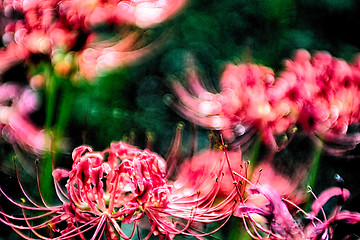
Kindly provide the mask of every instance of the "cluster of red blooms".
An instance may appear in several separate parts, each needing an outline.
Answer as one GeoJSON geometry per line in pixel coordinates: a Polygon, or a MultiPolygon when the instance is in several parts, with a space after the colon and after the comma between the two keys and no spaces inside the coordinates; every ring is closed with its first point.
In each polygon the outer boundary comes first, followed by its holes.
{"type": "Polygon", "coordinates": [[[165,160],[148,150],[142,150],[122,142],[111,144],[110,148],[102,152],[94,152],[89,146],[80,146],[73,151],[73,165],[71,170],[57,169],[53,172],[57,194],[63,205],[58,206],[49,206],[43,201],[43,206],[36,204],[23,189],[20,181],[20,185],[26,198],[22,203],[17,203],[13,200],[0,188],[1,193],[8,199],[23,210],[23,217],[15,217],[0,210],[2,217],[0,221],[11,227],[21,236],[26,239],[34,239],[22,233],[25,230],[30,231],[35,236],[42,239],[73,239],[77,236],[83,239],[91,234],[91,239],[101,239],[104,232],[108,239],[115,239],[119,236],[124,239],[131,239],[134,235],[139,226],[148,230],[148,238],[153,234],[169,239],[178,234],[182,234],[200,237],[211,233],[201,233],[196,231],[194,224],[222,221],[226,222],[234,212],[236,205],[236,194],[233,189],[228,197],[220,202],[214,203],[223,178],[222,170],[225,163],[225,156],[220,156],[214,164],[218,166],[211,177],[207,175],[206,181],[186,183],[187,176],[183,179],[178,179],[178,183],[166,179],[166,167],[165,160]],[[133,229],[129,237],[124,233],[121,224],[133,224],[133,229]],[[41,224],[32,226],[31,222],[36,219],[45,220],[41,224]],[[65,189],[60,183],[61,178],[68,178],[65,189]],[[53,233],[48,237],[44,235],[50,226],[53,233]],[[14,224],[18,221],[26,222],[26,226],[14,224]],[[34,216],[34,212],[41,213],[34,216]],[[28,201],[32,206],[26,205],[28,201]]]}
{"type": "Polygon", "coordinates": [[[58,206],[48,206],[42,198],[43,205],[36,204],[23,189],[20,179],[19,183],[25,197],[21,203],[17,203],[0,188],[0,192],[11,202],[22,209],[23,217],[17,217],[0,210],[0,221],[9,226],[24,239],[35,239],[23,232],[28,231],[38,238],[43,239],[101,239],[104,233],[109,240],[121,238],[130,240],[136,233],[141,237],[140,227],[148,232],[146,240],[153,234],[157,235],[162,239],[171,239],[179,233],[200,238],[212,233],[222,227],[232,215],[242,218],[247,231],[253,239],[330,239],[336,224],[341,221],[353,224],[360,222],[360,213],[341,210],[341,206],[337,206],[330,217],[326,216],[322,207],[330,198],[337,197],[344,202],[349,196],[349,191],[342,188],[331,188],[325,191],[315,200],[309,213],[303,210],[290,200],[282,198],[277,191],[267,184],[255,183],[248,180],[244,171],[226,171],[231,168],[230,157],[244,165],[240,154],[224,151],[215,151],[201,154],[194,157],[195,162],[200,157],[207,156],[213,163],[214,169],[205,171],[198,171],[199,167],[191,168],[186,164],[177,179],[173,182],[166,178],[166,167],[165,160],[148,150],[142,150],[122,142],[111,143],[110,148],[102,152],[94,152],[89,146],[80,146],[73,151],[73,165],[71,170],[57,169],[53,172],[57,194],[62,203],[58,206]],[[204,233],[201,223],[222,222],[219,228],[204,233]],[[288,209],[289,206],[298,210],[307,220],[303,223],[299,223],[299,218],[294,218],[288,209]],[[262,195],[266,202],[262,205],[250,200],[262,195]],[[133,229],[128,236],[123,230],[124,224],[130,224],[133,229]],[[231,183],[232,187],[224,191],[221,186],[231,183]],[[65,189],[61,184],[62,178],[67,178],[65,189]],[[32,222],[44,221],[36,226],[32,222]],[[220,188],[223,191],[220,198],[220,188]]]}
{"type": "Polygon", "coordinates": [[[180,113],[195,123],[212,129],[221,130],[225,138],[231,142],[247,133],[251,135],[257,131],[261,133],[264,142],[276,149],[282,148],[276,141],[274,136],[292,132],[299,126],[310,134],[329,142],[341,142],[348,148],[354,147],[360,140],[358,134],[351,134],[348,130],[350,125],[358,123],[360,118],[360,102],[357,97],[360,93],[360,59],[356,59],[355,64],[349,64],[343,60],[332,57],[328,52],[318,52],[311,56],[306,50],[298,50],[295,55],[294,60],[286,60],[285,69],[276,76],[271,68],[260,65],[250,64],[227,64],[220,80],[221,93],[212,93],[208,91],[194,71],[190,71],[188,80],[189,90],[185,89],[180,83],[174,82],[174,91],[180,101],[173,103],[180,113]]]}
{"type": "Polygon", "coordinates": [[[75,64],[80,74],[88,78],[93,78],[102,70],[126,65],[147,54],[154,46],[142,47],[143,43],[137,43],[140,34],[127,31],[127,26],[137,26],[143,28],[151,27],[162,22],[177,13],[186,4],[185,0],[135,0],[104,1],[54,0],[46,1],[32,0],[28,1],[16,0],[0,0],[1,22],[8,22],[2,37],[6,48],[0,49],[0,75],[12,66],[26,60],[32,55],[40,54],[49,56],[54,62],[55,71],[60,75],[70,75],[72,68],[71,64],[75,64]],[[117,36],[105,41],[101,39],[95,29],[99,26],[113,26],[117,26],[117,36]],[[58,52],[74,53],[75,63],[70,63],[66,61],[59,61],[58,52]]]}

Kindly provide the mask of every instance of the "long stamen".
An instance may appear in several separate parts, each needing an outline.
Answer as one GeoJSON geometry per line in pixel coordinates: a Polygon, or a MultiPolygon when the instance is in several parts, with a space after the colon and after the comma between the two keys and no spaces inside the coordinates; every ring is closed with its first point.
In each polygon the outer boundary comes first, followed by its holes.
{"type": "Polygon", "coordinates": [[[24,219],[26,223],[29,228],[29,230],[33,233],[38,237],[42,239],[43,239],[47,240],[51,238],[48,238],[40,234],[36,231],[34,230],[37,229],[33,227],[35,226],[31,226],[31,224],[29,222],[28,218],[26,217],[25,210],[26,209],[22,208],[22,214],[23,212],[24,219]]]}
{"type": "MultiPolygon", "coordinates": [[[[236,174],[236,172],[232,170],[232,169],[227,151],[225,147],[224,141],[222,135],[221,136],[221,141],[224,151],[224,152],[227,162],[229,169],[230,170],[234,185],[239,196],[241,201],[240,201],[243,206],[245,203],[243,196],[239,188],[238,183],[235,178],[235,175],[240,176],[242,180],[246,181],[245,182],[250,184],[254,186],[254,184],[252,183],[246,178],[239,174],[236,174]]],[[[250,224],[257,237],[253,235],[247,225],[246,220],[243,214],[240,216],[242,216],[243,222],[246,230],[250,235],[252,237],[255,239],[262,238],[260,234],[256,229],[255,224],[254,226],[254,221],[250,221],[250,224]]],[[[250,219],[252,219],[249,214],[250,213],[246,213],[247,217],[250,219]]]]}
{"type": "Polygon", "coordinates": [[[39,171],[38,160],[36,162],[36,166],[37,182],[37,186],[40,198],[45,207],[48,207],[46,203],[45,202],[45,201],[41,192],[40,185],[39,175],[39,171]]]}
{"type": "Polygon", "coordinates": [[[28,195],[24,189],[21,183],[18,170],[16,162],[16,157],[13,157],[14,167],[18,184],[21,189],[22,192],[28,201],[34,205],[36,207],[41,207],[35,203],[28,195]]]}
{"type": "MultiPolygon", "coordinates": [[[[308,191],[311,193],[315,200],[317,200],[318,199],[314,192],[313,192],[311,187],[309,185],[308,187],[308,191]]],[[[322,207],[320,208],[325,222],[327,221],[327,218],[324,210],[322,207]]]]}
{"type": "MultiPolygon", "coordinates": [[[[1,187],[0,186],[0,191],[5,198],[13,204],[21,208],[23,208],[29,210],[40,211],[45,210],[45,211],[50,209],[48,207],[43,207],[39,206],[33,207],[23,205],[18,203],[11,198],[3,191],[1,187]]],[[[61,207],[52,207],[51,209],[61,209],[61,207]]]]}
{"type": "Polygon", "coordinates": [[[122,231],[120,226],[118,224],[115,219],[111,218],[109,218],[109,220],[114,228],[115,228],[116,232],[120,235],[121,238],[128,240],[132,238],[134,233],[134,229],[132,232],[130,236],[128,236],[122,231]]]}
{"type": "Polygon", "coordinates": [[[99,224],[98,222],[97,227],[91,239],[91,240],[95,240],[96,237],[101,230],[101,235],[100,233],[99,238],[102,236],[106,226],[104,223],[105,223],[107,216],[104,214],[100,219],[99,224]]]}
{"type": "Polygon", "coordinates": [[[68,202],[69,198],[68,200],[68,196],[61,187],[58,181],[55,180],[55,190],[57,194],[57,195],[62,203],[64,204],[68,202]]]}

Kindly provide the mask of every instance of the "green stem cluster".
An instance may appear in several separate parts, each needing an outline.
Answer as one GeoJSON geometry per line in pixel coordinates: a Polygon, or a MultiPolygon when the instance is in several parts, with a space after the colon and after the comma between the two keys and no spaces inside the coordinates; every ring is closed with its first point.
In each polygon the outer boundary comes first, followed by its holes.
{"type": "Polygon", "coordinates": [[[40,171],[40,185],[43,196],[46,201],[51,201],[53,194],[52,164],[55,164],[60,148],[61,140],[64,136],[64,132],[69,121],[74,95],[74,90],[69,79],[64,77],[60,77],[55,74],[52,64],[44,63],[41,68],[46,81],[45,90],[45,108],[46,112],[45,119],[45,129],[48,135],[51,136],[50,143],[50,150],[44,154],[41,160],[40,171]]]}

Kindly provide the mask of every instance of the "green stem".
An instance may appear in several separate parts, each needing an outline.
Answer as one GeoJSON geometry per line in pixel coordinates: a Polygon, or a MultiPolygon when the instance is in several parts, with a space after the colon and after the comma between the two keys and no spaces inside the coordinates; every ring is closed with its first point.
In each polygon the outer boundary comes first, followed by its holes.
{"type": "Polygon", "coordinates": [[[312,166],[310,170],[309,175],[307,182],[308,182],[308,186],[313,187],[315,186],[315,184],[317,176],[319,165],[322,154],[322,147],[320,146],[315,149],[314,156],[314,160],[312,166]]]}
{"type": "Polygon", "coordinates": [[[255,166],[258,161],[258,158],[260,154],[260,150],[262,141],[262,139],[259,135],[255,141],[252,147],[251,152],[250,158],[249,160],[252,165],[255,166]]]}
{"type": "Polygon", "coordinates": [[[254,142],[249,150],[250,151],[249,155],[249,159],[247,164],[251,166],[248,168],[247,177],[250,179],[255,169],[256,164],[258,163],[260,152],[261,146],[262,144],[262,140],[261,136],[258,136],[254,142]]]}
{"type": "Polygon", "coordinates": [[[74,93],[72,87],[71,89],[71,84],[69,79],[62,79],[63,81],[63,90],[61,102],[59,108],[57,120],[55,124],[54,130],[55,132],[55,137],[58,139],[62,137],[69,120],[70,115],[73,101],[74,93]]]}
{"type": "Polygon", "coordinates": [[[53,120],[55,109],[57,87],[57,84],[56,79],[53,72],[51,68],[51,66],[45,66],[44,69],[46,81],[45,97],[46,103],[45,127],[47,131],[51,131],[51,128],[53,120]]]}
{"type": "MultiPolygon", "coordinates": [[[[308,186],[311,188],[314,188],[315,186],[316,181],[321,158],[322,156],[323,150],[322,146],[319,146],[315,148],[314,155],[314,159],[309,171],[308,177],[306,181],[308,186]]],[[[306,211],[310,209],[312,201],[309,200],[306,205],[305,209],[306,211]]]]}
{"type": "Polygon", "coordinates": [[[58,142],[63,137],[65,129],[69,119],[74,94],[72,90],[70,80],[66,78],[60,78],[55,75],[52,68],[52,65],[47,65],[44,70],[47,81],[45,92],[46,96],[46,115],[45,124],[46,132],[51,135],[51,148],[52,154],[50,151],[44,154],[41,165],[40,174],[40,187],[45,201],[51,201],[54,191],[52,172],[52,164],[55,164],[58,153],[58,142]],[[57,108],[57,102],[60,102],[59,106],[57,108]],[[57,99],[59,97],[62,99],[57,99]]]}
{"type": "Polygon", "coordinates": [[[242,218],[233,218],[231,224],[232,225],[230,229],[229,238],[228,236],[229,240],[249,240],[253,239],[246,230],[241,219],[242,218]],[[236,226],[235,224],[236,222],[236,226]]]}
{"type": "MultiPolygon", "coordinates": [[[[45,129],[48,134],[52,136],[52,125],[55,112],[57,87],[57,80],[52,70],[52,66],[44,63],[44,73],[46,80],[45,99],[46,103],[45,110],[46,108],[45,125],[45,129]]],[[[40,188],[45,201],[49,202],[52,197],[53,188],[51,159],[52,157],[50,152],[44,153],[44,155],[40,164],[40,188]]]]}

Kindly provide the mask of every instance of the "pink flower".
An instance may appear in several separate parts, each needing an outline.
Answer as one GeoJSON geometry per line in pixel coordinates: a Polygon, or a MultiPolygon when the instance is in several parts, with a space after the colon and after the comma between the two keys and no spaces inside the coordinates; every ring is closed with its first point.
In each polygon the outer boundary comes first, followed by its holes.
{"type": "MultiPolygon", "coordinates": [[[[226,222],[232,215],[236,204],[234,191],[220,203],[214,203],[222,181],[222,167],[217,169],[217,177],[213,179],[208,179],[211,189],[204,189],[199,186],[195,185],[185,193],[181,188],[177,188],[165,179],[166,163],[160,156],[147,150],[142,150],[122,142],[111,144],[110,148],[102,152],[94,152],[89,146],[80,146],[74,150],[72,156],[74,161],[71,170],[57,169],[53,172],[57,194],[62,202],[61,206],[40,206],[30,199],[19,182],[27,201],[34,206],[16,203],[0,188],[1,193],[10,201],[21,208],[23,212],[23,217],[14,217],[1,210],[0,214],[4,217],[0,220],[14,229],[18,234],[26,239],[33,239],[24,235],[22,231],[30,230],[35,236],[44,239],[72,239],[77,236],[84,240],[91,230],[92,239],[99,239],[105,233],[107,239],[117,239],[117,235],[128,240],[133,237],[138,226],[149,227],[149,237],[153,234],[169,239],[178,234],[182,234],[200,237],[214,232],[204,233],[197,232],[194,227],[201,223],[220,221],[226,222]],[[124,233],[120,224],[133,224],[133,230],[129,237],[124,233]],[[30,220],[42,218],[47,215],[47,221],[38,225],[31,225],[30,220]],[[49,237],[44,236],[41,230],[46,228],[50,225],[53,232],[49,237]],[[46,213],[31,217],[27,215],[27,211],[37,211],[46,213]],[[64,178],[68,178],[66,185],[66,191],[61,187],[60,180],[64,178]],[[13,220],[26,222],[26,226],[16,225],[13,220]],[[66,221],[66,225],[60,223],[66,221]]],[[[220,165],[224,165],[225,161],[219,158],[220,165]]],[[[204,187],[204,183],[199,184],[204,187]]]]}
{"type": "MultiPolygon", "coordinates": [[[[218,176],[218,169],[221,168],[221,162],[226,161],[224,151],[218,150],[207,150],[195,155],[191,158],[186,160],[180,165],[180,169],[178,170],[178,174],[174,183],[175,186],[185,192],[184,195],[188,191],[192,189],[199,184],[203,183],[203,189],[207,192],[211,190],[216,182],[209,183],[208,179],[216,179],[218,176]]],[[[218,193],[219,197],[225,197],[229,195],[234,190],[234,186],[233,181],[231,175],[232,173],[229,168],[225,166],[222,171],[223,177],[221,187],[218,193]]],[[[228,151],[228,156],[233,170],[239,173],[242,173],[245,177],[247,169],[246,168],[246,164],[243,160],[241,151],[228,151]]]]}
{"type": "Polygon", "coordinates": [[[79,73],[86,78],[93,78],[105,70],[112,69],[133,63],[145,55],[149,55],[159,45],[155,44],[143,47],[148,44],[141,40],[135,30],[130,31],[127,25],[132,24],[141,27],[148,27],[156,25],[175,15],[184,5],[187,1],[183,0],[131,1],[92,1],[87,0],[83,1],[74,0],[26,1],[9,0],[1,2],[0,10],[10,19],[5,28],[4,38],[6,47],[0,50],[0,75],[14,65],[27,59],[33,54],[49,55],[56,70],[61,68],[60,75],[64,77],[69,76],[73,67],[79,67],[79,73]],[[105,40],[95,29],[99,25],[108,25],[114,27],[115,38],[105,40]],[[64,71],[64,63],[59,60],[59,52],[64,52],[71,55],[74,60],[64,71]],[[13,12],[19,12],[24,15],[24,19],[11,19],[13,12]]]}
{"type": "Polygon", "coordinates": [[[5,140],[12,144],[17,144],[25,150],[39,155],[46,147],[45,144],[45,135],[43,131],[33,124],[28,115],[37,109],[38,101],[36,94],[29,89],[23,88],[14,84],[6,83],[1,85],[0,86],[0,129],[5,140]]]}
{"type": "MultiPolygon", "coordinates": [[[[317,52],[312,56],[304,50],[299,50],[295,56],[294,61],[287,61],[285,70],[281,77],[298,82],[289,91],[293,95],[297,102],[301,102],[302,106],[302,111],[299,117],[299,121],[302,127],[310,133],[314,133],[318,137],[326,142],[328,142],[342,145],[345,150],[353,148],[360,140],[358,134],[348,134],[348,126],[359,123],[360,111],[360,102],[357,97],[360,93],[360,89],[358,83],[360,77],[358,68],[356,64],[351,65],[343,60],[332,57],[329,53],[323,52],[317,52]]],[[[343,149],[329,149],[327,149],[335,153],[343,149]]]]}
{"type": "Polygon", "coordinates": [[[255,237],[250,231],[249,234],[256,238],[260,238],[265,234],[273,239],[332,239],[334,228],[339,221],[344,221],[348,224],[355,224],[360,222],[360,214],[356,212],[350,212],[345,210],[341,210],[341,206],[336,206],[330,217],[327,217],[322,207],[331,197],[338,197],[344,202],[349,196],[349,190],[334,187],[324,191],[318,198],[316,198],[309,213],[306,212],[294,203],[287,199],[281,198],[279,194],[270,186],[254,186],[249,189],[250,198],[253,195],[263,195],[268,202],[261,207],[248,205],[239,207],[236,213],[237,217],[249,214],[249,220],[254,228],[255,237]],[[301,222],[304,217],[295,216],[289,211],[289,207],[296,209],[298,214],[305,216],[305,221],[301,222]],[[321,216],[318,215],[319,211],[322,212],[321,216]]]}
{"type": "MultiPolygon", "coordinates": [[[[306,179],[307,172],[305,168],[300,166],[295,173],[291,176],[286,176],[275,169],[269,161],[265,161],[257,165],[251,178],[252,182],[259,186],[267,186],[277,192],[277,194],[284,198],[288,199],[297,204],[303,203],[307,198],[304,191],[301,189],[304,183],[304,179],[306,179]]],[[[257,196],[248,200],[248,204],[249,203],[259,206],[265,206],[267,201],[265,197],[261,195],[257,195],[257,196]]]]}
{"type": "Polygon", "coordinates": [[[10,69],[12,67],[28,58],[30,54],[28,50],[21,47],[15,44],[11,44],[5,49],[0,49],[0,76],[6,72],[6,70],[10,69]]]}
{"type": "Polygon", "coordinates": [[[177,82],[173,82],[173,89],[177,98],[177,102],[172,102],[175,109],[191,121],[199,125],[212,129],[221,131],[227,141],[240,143],[240,145],[249,144],[248,141],[256,132],[260,133],[265,144],[276,150],[282,149],[287,144],[279,144],[276,140],[276,136],[287,134],[293,135],[298,123],[309,135],[314,135],[327,143],[326,149],[334,153],[338,153],[355,147],[360,141],[360,134],[348,132],[348,127],[359,122],[360,114],[360,102],[357,97],[360,91],[359,84],[360,75],[359,60],[351,65],[343,60],[334,58],[328,53],[318,52],[312,56],[306,50],[298,50],[295,55],[294,60],[286,60],[285,69],[276,76],[272,70],[264,66],[252,64],[227,64],[219,82],[220,93],[210,92],[193,69],[188,71],[188,87],[186,88],[177,82]],[[331,150],[331,144],[340,146],[331,150]]]}
{"type": "Polygon", "coordinates": [[[167,205],[170,192],[172,186],[166,184],[165,177],[165,165],[164,160],[157,155],[146,150],[142,151],[124,143],[120,142],[111,144],[111,148],[103,152],[93,152],[90,147],[83,146],[78,148],[73,151],[73,157],[74,163],[71,171],[67,172],[59,169],[54,171],[54,176],[57,181],[66,175],[69,179],[66,185],[68,195],[69,203],[64,204],[64,208],[73,221],[82,224],[89,222],[94,222],[98,225],[94,236],[104,229],[109,236],[115,231],[122,237],[127,238],[122,231],[118,223],[120,221],[126,224],[136,223],[142,219],[146,213],[149,206],[164,207],[167,205]]]}
{"type": "Polygon", "coordinates": [[[180,103],[174,102],[174,106],[180,113],[191,121],[202,126],[217,130],[221,130],[226,140],[235,142],[237,138],[242,138],[239,143],[243,144],[247,143],[248,139],[258,131],[260,132],[266,144],[275,148],[279,148],[275,140],[274,136],[278,134],[282,134],[291,129],[297,120],[297,114],[299,110],[286,95],[273,94],[279,88],[284,88],[277,81],[272,70],[264,66],[252,64],[242,64],[238,65],[228,64],[225,68],[220,80],[220,93],[213,93],[209,92],[200,80],[195,72],[190,70],[188,78],[189,91],[177,82],[173,82],[173,90],[180,103]]]}
{"type": "Polygon", "coordinates": [[[100,24],[110,24],[114,23],[119,25],[124,24],[129,24],[136,25],[142,28],[153,26],[163,22],[177,13],[183,8],[187,0],[142,0],[130,1],[126,0],[110,1],[87,0],[83,1],[77,0],[64,0],[60,2],[61,12],[65,14],[69,22],[72,23],[84,22],[85,27],[90,28],[100,24]]]}
{"type": "Polygon", "coordinates": [[[144,46],[144,42],[137,33],[129,33],[120,40],[119,38],[110,39],[106,41],[98,41],[96,34],[91,34],[85,44],[86,47],[82,50],[75,54],[75,60],[81,75],[88,79],[92,79],[107,71],[113,70],[117,68],[127,66],[136,62],[141,59],[143,59],[159,48],[159,44],[164,40],[162,39],[144,46]]]}
{"type": "Polygon", "coordinates": [[[127,22],[138,25],[140,27],[145,28],[153,26],[158,24],[162,22],[176,14],[182,9],[187,2],[187,0],[139,0],[132,1],[127,0],[123,1],[120,1],[118,5],[117,13],[120,19],[123,19],[127,22]]]}
{"type": "Polygon", "coordinates": [[[57,18],[57,8],[58,0],[42,1],[19,1],[11,0],[1,2],[5,15],[11,20],[6,26],[3,38],[5,41],[5,48],[1,49],[0,56],[1,58],[5,57],[10,61],[4,62],[0,61],[0,73],[2,73],[15,64],[22,62],[32,54],[43,54],[51,56],[53,49],[62,48],[68,50],[75,46],[77,34],[71,29],[69,29],[66,23],[57,18]],[[24,19],[12,19],[12,12],[19,12],[24,15],[24,19]]]}

